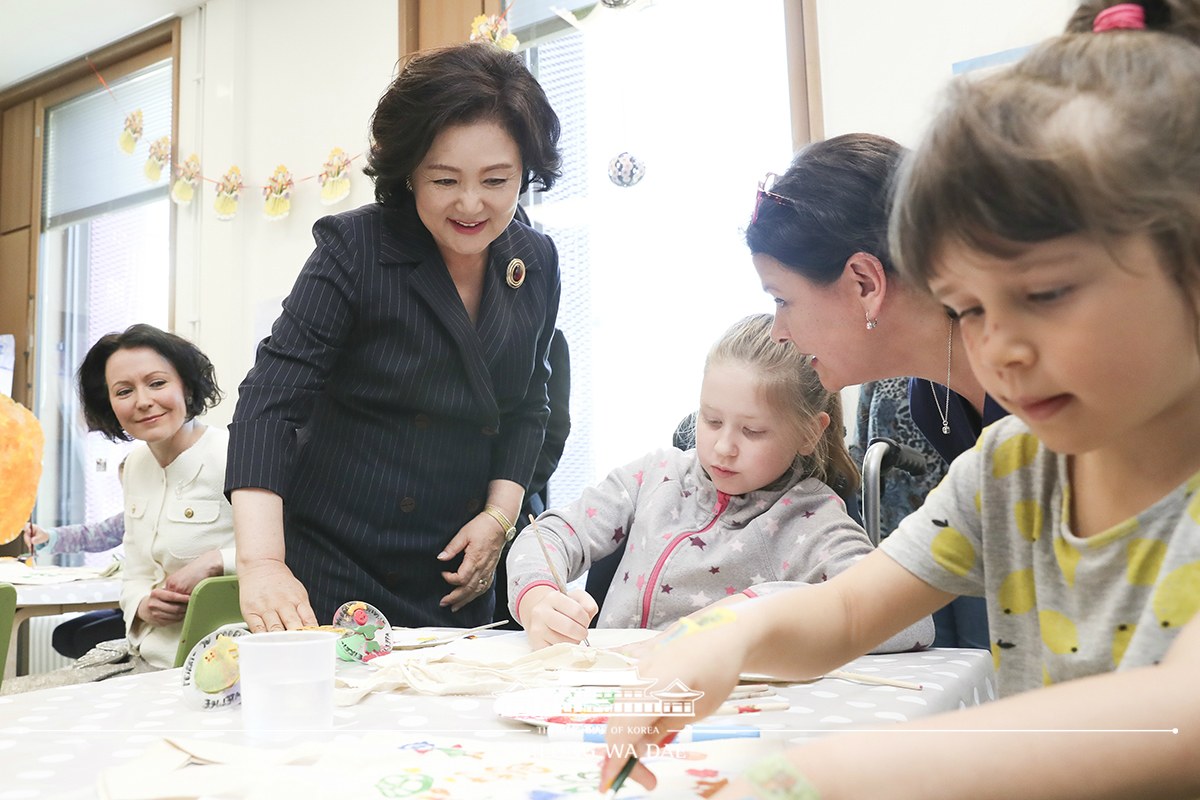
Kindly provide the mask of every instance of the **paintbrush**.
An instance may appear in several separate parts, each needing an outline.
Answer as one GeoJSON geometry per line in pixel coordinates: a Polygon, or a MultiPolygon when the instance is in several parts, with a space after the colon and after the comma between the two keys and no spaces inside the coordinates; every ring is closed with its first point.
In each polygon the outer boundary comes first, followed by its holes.
{"type": "MultiPolygon", "coordinates": [[[[529,518],[532,524],[533,529],[555,583],[558,589],[564,596],[568,595],[567,589],[558,572],[547,548],[542,538],[535,518],[533,514],[529,514],[529,518]]],[[[591,647],[586,636],[582,642],[583,645],[591,647]]]]}

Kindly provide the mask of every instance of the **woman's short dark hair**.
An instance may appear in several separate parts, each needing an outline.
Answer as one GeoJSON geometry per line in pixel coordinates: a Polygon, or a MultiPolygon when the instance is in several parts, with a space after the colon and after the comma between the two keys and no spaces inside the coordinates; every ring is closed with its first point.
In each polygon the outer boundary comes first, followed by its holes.
{"type": "Polygon", "coordinates": [[[222,395],[217,383],[212,363],[193,343],[177,335],[146,324],[135,324],[121,333],[110,333],[100,338],[88,352],[78,370],[77,383],[88,431],[98,431],[112,441],[132,441],[119,423],[111,405],[106,377],[107,360],[117,351],[144,347],[152,349],[173,365],[184,385],[187,419],[192,419],[218,403],[222,395]]]}
{"type": "Polygon", "coordinates": [[[746,229],[746,241],[753,254],[766,254],[816,285],[829,285],[839,278],[848,259],[857,251],[874,255],[888,272],[894,271],[888,247],[889,190],[904,152],[897,142],[882,136],[855,132],[808,145],[796,154],[789,169],[777,179],[770,191],[787,201],[765,196],[759,199],[757,218],[746,229]]]}
{"type": "Polygon", "coordinates": [[[500,124],[517,144],[522,160],[522,192],[533,182],[546,191],[560,175],[561,159],[558,148],[561,125],[544,92],[518,55],[483,41],[433,49],[412,55],[380,100],[371,120],[372,142],[364,172],[375,180],[375,199],[383,205],[400,206],[412,197],[406,182],[424,158],[437,135],[448,127],[492,120],[500,124]]]}

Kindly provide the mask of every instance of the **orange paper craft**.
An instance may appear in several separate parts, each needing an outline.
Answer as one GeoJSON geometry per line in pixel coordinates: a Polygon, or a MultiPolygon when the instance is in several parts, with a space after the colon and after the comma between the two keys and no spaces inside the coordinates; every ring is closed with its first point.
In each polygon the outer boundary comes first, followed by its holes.
{"type": "Polygon", "coordinates": [[[44,438],[40,422],[29,410],[4,395],[0,395],[0,544],[7,544],[19,536],[24,525],[29,519],[36,500],[37,489],[41,474],[44,438]]]}

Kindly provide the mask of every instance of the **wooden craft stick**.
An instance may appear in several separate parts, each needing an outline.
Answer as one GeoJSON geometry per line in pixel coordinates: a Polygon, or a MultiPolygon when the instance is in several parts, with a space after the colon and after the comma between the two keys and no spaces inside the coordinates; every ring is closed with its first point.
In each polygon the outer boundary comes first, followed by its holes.
{"type": "MultiPolygon", "coordinates": [[[[564,595],[568,595],[567,589],[558,572],[547,548],[542,538],[535,518],[533,514],[529,514],[529,518],[535,533],[536,538],[541,548],[554,581],[559,591],[564,595]]],[[[586,635],[582,642],[584,646],[590,646],[586,635]]]]}
{"type": "MultiPolygon", "coordinates": [[[[393,645],[393,650],[408,650],[425,648],[448,643],[480,631],[492,628],[505,624],[508,620],[501,620],[472,628],[459,631],[426,641],[409,644],[401,644],[393,645]]],[[[399,628],[393,627],[394,630],[413,630],[406,628],[399,628]]]]}
{"type": "Polygon", "coordinates": [[[825,677],[837,678],[842,679],[891,686],[913,690],[923,690],[922,685],[888,678],[878,677],[862,674],[835,670],[826,673],[825,677]]]}
{"type": "Polygon", "coordinates": [[[736,703],[726,703],[720,706],[712,715],[732,715],[759,712],[783,710],[790,708],[790,700],[781,700],[783,701],[736,703]]]}

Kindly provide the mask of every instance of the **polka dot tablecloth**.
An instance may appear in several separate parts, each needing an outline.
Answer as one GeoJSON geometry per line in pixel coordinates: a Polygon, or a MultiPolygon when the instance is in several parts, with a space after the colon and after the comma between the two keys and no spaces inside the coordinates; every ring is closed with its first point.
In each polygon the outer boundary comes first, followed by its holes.
{"type": "Polygon", "coordinates": [[[41,585],[17,585],[17,606],[55,605],[87,603],[110,603],[119,601],[121,581],[117,578],[106,578],[41,585]]]}
{"type": "MultiPolygon", "coordinates": [[[[117,678],[104,682],[0,697],[0,763],[4,766],[0,800],[42,800],[59,797],[93,798],[96,778],[103,768],[134,758],[159,737],[213,739],[232,744],[250,744],[242,730],[240,706],[202,713],[184,702],[181,669],[117,678]]],[[[921,691],[828,678],[811,683],[777,687],[792,703],[787,710],[722,718],[739,725],[757,725],[765,734],[800,743],[830,731],[879,726],[975,705],[995,698],[991,653],[987,651],[939,649],[924,652],[862,657],[843,667],[845,671],[921,684],[921,691]]],[[[274,739],[268,746],[288,746],[304,739],[322,737],[331,742],[356,742],[363,732],[378,730],[412,732],[419,735],[530,741],[542,736],[529,728],[495,715],[492,696],[432,697],[394,691],[370,695],[355,706],[335,709],[335,731],[326,734],[298,733],[274,739]]],[[[339,669],[366,670],[362,664],[344,664],[339,669]]]]}

